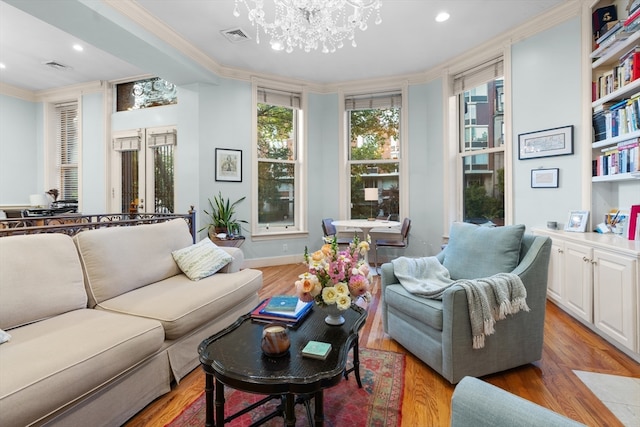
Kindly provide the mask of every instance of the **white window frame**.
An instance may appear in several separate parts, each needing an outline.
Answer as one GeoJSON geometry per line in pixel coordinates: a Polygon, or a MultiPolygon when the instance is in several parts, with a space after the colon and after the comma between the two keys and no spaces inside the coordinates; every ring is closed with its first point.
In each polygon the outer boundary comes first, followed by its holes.
{"type": "Polygon", "coordinates": [[[252,239],[256,241],[278,239],[285,237],[305,236],[308,234],[307,205],[306,189],[307,185],[307,119],[306,115],[307,105],[306,90],[301,86],[285,84],[257,79],[252,79],[252,145],[251,149],[252,167],[252,189],[251,196],[252,200],[251,227],[252,239]],[[258,89],[294,93],[300,95],[300,105],[297,111],[297,137],[296,157],[293,161],[295,177],[294,196],[295,203],[294,214],[294,222],[292,226],[279,226],[272,224],[265,226],[260,226],[259,222],[258,201],[258,168],[259,160],[257,156],[258,143],[257,126],[257,104],[263,102],[258,97],[258,89]]]}
{"type": "Polygon", "coordinates": [[[444,195],[443,212],[445,221],[443,225],[443,235],[448,236],[450,224],[455,221],[463,221],[464,205],[464,188],[462,164],[464,157],[472,155],[504,152],[504,225],[513,224],[513,170],[511,80],[511,57],[509,49],[500,49],[486,54],[491,56],[473,58],[473,62],[466,62],[457,69],[445,69],[442,76],[444,97],[443,106],[445,127],[444,132],[445,147],[444,158],[444,195]],[[486,66],[491,64],[497,59],[501,59],[502,65],[502,75],[504,79],[503,93],[504,99],[504,142],[503,146],[475,152],[460,152],[460,140],[461,124],[459,100],[459,94],[463,88],[455,86],[455,79],[465,73],[481,70],[466,82],[465,88],[474,87],[492,79],[491,75],[496,71],[486,66]]]}
{"type": "MultiPolygon", "coordinates": [[[[57,108],[60,105],[75,103],[77,110],[77,138],[78,162],[76,166],[77,171],[78,203],[78,210],[81,211],[82,207],[82,106],[81,97],[70,95],[61,95],[60,97],[44,99],[45,127],[46,131],[44,141],[44,186],[46,190],[54,188],[61,190],[61,173],[59,143],[57,136],[58,127],[59,127],[57,108]]],[[[60,194],[59,199],[65,199],[64,195],[60,194]]]]}
{"type": "Polygon", "coordinates": [[[400,199],[399,210],[399,219],[409,216],[409,192],[408,167],[409,151],[408,147],[409,135],[408,118],[409,114],[408,103],[408,82],[388,87],[373,87],[354,92],[346,93],[340,89],[339,94],[339,116],[343,118],[339,122],[340,145],[339,160],[339,196],[340,204],[339,209],[340,219],[350,219],[351,209],[351,198],[350,171],[351,167],[349,137],[349,116],[345,104],[345,98],[353,96],[372,95],[397,92],[401,94],[401,106],[399,138],[400,155],[398,160],[388,161],[393,163],[397,162],[400,171],[399,180],[399,195],[400,199]]]}

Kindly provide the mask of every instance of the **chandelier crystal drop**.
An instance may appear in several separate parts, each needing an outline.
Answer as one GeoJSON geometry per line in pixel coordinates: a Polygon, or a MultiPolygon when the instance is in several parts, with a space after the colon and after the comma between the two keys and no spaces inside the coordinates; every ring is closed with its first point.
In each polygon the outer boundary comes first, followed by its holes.
{"type": "Polygon", "coordinates": [[[380,14],[382,0],[271,0],[275,8],[266,10],[273,13],[273,18],[269,23],[264,5],[266,0],[235,0],[235,5],[233,13],[235,17],[240,17],[239,4],[246,6],[248,18],[252,25],[256,27],[256,42],[260,43],[260,28],[271,38],[270,43],[272,48],[276,50],[286,50],[289,54],[296,48],[309,52],[320,48],[325,53],[332,53],[344,46],[344,40],[349,41],[356,48],[355,30],[365,31],[368,26],[367,22],[372,14],[376,13],[375,24],[380,24],[382,20],[380,14]]]}

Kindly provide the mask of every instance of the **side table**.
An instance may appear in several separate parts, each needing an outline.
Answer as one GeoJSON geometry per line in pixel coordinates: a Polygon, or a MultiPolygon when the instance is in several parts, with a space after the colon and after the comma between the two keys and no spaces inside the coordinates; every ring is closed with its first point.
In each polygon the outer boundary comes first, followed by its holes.
{"type": "Polygon", "coordinates": [[[218,238],[214,235],[210,235],[211,241],[218,246],[234,247],[239,248],[243,244],[245,240],[245,236],[237,236],[233,238],[221,239],[218,238]]]}

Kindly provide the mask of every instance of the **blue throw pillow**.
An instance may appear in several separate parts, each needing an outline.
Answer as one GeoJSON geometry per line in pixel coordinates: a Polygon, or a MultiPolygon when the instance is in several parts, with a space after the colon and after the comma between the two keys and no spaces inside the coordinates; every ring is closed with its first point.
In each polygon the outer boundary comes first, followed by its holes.
{"type": "Polygon", "coordinates": [[[519,263],[521,243],[525,228],[524,224],[499,227],[491,227],[479,226],[468,223],[456,222],[451,225],[448,243],[444,251],[443,265],[448,269],[452,279],[471,279],[488,277],[498,273],[512,272],[519,263]]]}

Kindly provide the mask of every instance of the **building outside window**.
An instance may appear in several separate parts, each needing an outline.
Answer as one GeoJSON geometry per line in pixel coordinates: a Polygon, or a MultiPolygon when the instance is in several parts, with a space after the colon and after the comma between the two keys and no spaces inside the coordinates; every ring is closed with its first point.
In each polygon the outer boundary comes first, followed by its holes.
{"type": "Polygon", "coordinates": [[[504,84],[502,59],[498,59],[467,73],[463,73],[454,78],[454,89],[458,96],[460,136],[458,157],[462,167],[461,191],[464,221],[478,224],[492,222],[498,225],[504,225],[505,207],[505,151],[504,138],[505,134],[504,123],[504,84]]]}
{"type": "Polygon", "coordinates": [[[400,133],[402,97],[401,92],[393,92],[352,96],[345,96],[345,108],[347,119],[349,151],[348,164],[350,179],[350,219],[362,219],[372,217],[383,217],[398,220],[400,207],[400,172],[401,164],[400,133]],[[377,199],[365,198],[365,193],[374,194],[371,190],[367,192],[364,190],[374,188],[377,192],[377,199]]]}
{"type": "Polygon", "coordinates": [[[299,179],[300,169],[298,155],[298,146],[301,140],[301,94],[258,87],[257,93],[257,148],[256,146],[258,195],[257,212],[259,233],[281,232],[298,230],[300,226],[299,179]]]}

